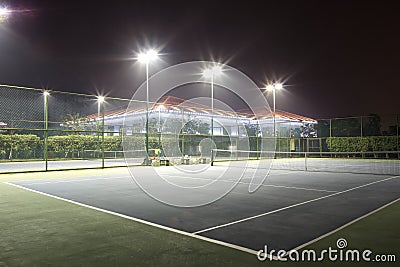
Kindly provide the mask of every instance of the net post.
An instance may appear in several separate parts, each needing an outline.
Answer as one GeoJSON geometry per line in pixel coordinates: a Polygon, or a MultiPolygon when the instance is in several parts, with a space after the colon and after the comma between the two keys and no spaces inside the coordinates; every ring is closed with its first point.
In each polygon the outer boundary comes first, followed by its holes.
{"type": "Polygon", "coordinates": [[[214,153],[215,149],[211,149],[211,158],[210,163],[212,167],[214,164],[214,153]]]}

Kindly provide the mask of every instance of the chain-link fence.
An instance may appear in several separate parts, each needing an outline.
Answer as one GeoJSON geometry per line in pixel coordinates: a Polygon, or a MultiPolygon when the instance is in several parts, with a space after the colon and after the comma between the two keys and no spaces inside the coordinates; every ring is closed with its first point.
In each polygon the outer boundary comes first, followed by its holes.
{"type": "Polygon", "coordinates": [[[400,123],[400,116],[398,113],[393,115],[373,115],[356,117],[340,118],[327,119],[318,121],[317,129],[320,140],[321,151],[343,152],[356,151],[364,152],[373,151],[400,151],[400,145],[399,133],[400,123]]]}
{"type": "Polygon", "coordinates": [[[145,121],[145,105],[138,101],[132,105],[132,100],[108,97],[104,99],[97,96],[12,86],[0,86],[0,173],[9,172],[125,166],[129,164],[143,164],[147,131],[148,155],[153,159],[159,158],[165,155],[176,164],[182,163],[184,158],[190,158],[192,162],[209,163],[212,148],[232,150],[295,152],[338,152],[399,151],[399,115],[387,116],[373,115],[369,116],[322,120],[315,124],[277,119],[275,128],[271,118],[256,120],[247,114],[236,113],[231,110],[215,109],[212,117],[210,107],[188,101],[177,104],[162,98],[150,103],[147,129],[145,121]],[[129,151],[130,155],[136,155],[137,159],[126,163],[124,156],[123,138],[138,144],[135,151],[129,151]],[[214,127],[211,136],[211,116],[214,120],[214,127]]]}
{"type": "Polygon", "coordinates": [[[112,113],[114,109],[126,109],[128,100],[110,98],[103,102],[97,96],[53,91],[40,89],[9,86],[0,86],[0,172],[10,172],[67,169],[90,168],[113,166],[123,166],[124,162],[122,150],[120,130],[116,127],[108,127],[106,113],[112,113]]]}

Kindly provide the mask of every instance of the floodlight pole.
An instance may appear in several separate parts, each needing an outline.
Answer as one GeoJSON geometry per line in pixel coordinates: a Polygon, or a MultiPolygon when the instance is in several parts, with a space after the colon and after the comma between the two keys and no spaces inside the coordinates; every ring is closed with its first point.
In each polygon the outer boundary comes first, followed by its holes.
{"type": "Polygon", "coordinates": [[[145,53],[140,53],[138,56],[138,61],[146,64],[146,123],[145,140],[145,144],[146,154],[144,162],[145,165],[150,165],[149,152],[149,65],[150,61],[156,59],[158,56],[157,52],[151,49],[152,50],[149,50],[145,53]]]}
{"type": "Polygon", "coordinates": [[[273,90],[272,91],[273,95],[273,135],[275,143],[275,151],[276,149],[277,137],[276,130],[277,126],[276,128],[276,90],[279,90],[283,88],[283,85],[280,83],[277,83],[273,84],[267,85],[266,89],[269,91],[273,90]]]}
{"type": "Polygon", "coordinates": [[[104,145],[105,139],[105,114],[104,103],[104,99],[101,103],[102,122],[102,147],[101,145],[102,153],[102,168],[106,167],[105,166],[105,152],[104,154],[105,147],[105,143],[104,145]]]}
{"type": "Polygon", "coordinates": [[[274,85],[273,92],[273,114],[274,112],[273,117],[273,133],[275,140],[275,147],[276,145],[276,89],[274,85]]]}
{"type": "Polygon", "coordinates": [[[100,124],[99,120],[100,122],[101,105],[101,103],[99,99],[98,97],[97,102],[98,104],[96,124],[97,146],[96,150],[94,154],[94,156],[95,158],[98,151],[99,148],[100,150],[100,144],[99,146],[100,138],[100,130],[99,128],[100,124]]]}
{"type": "Polygon", "coordinates": [[[214,125],[214,118],[213,120],[214,114],[214,74],[212,71],[211,76],[211,139],[213,144],[214,142],[214,137],[213,133],[214,125]]]}
{"type": "Polygon", "coordinates": [[[48,169],[48,96],[49,96],[48,92],[45,92],[44,95],[44,120],[45,136],[44,140],[45,166],[45,171],[49,170],[48,169]]]}
{"type": "Polygon", "coordinates": [[[150,161],[149,163],[149,60],[147,60],[146,63],[146,125],[145,142],[146,152],[145,165],[149,165],[150,161]]]}
{"type": "Polygon", "coordinates": [[[181,126],[182,131],[181,138],[181,151],[182,159],[184,158],[185,142],[185,137],[184,124],[185,126],[184,121],[184,108],[182,105],[182,109],[181,126]]]}

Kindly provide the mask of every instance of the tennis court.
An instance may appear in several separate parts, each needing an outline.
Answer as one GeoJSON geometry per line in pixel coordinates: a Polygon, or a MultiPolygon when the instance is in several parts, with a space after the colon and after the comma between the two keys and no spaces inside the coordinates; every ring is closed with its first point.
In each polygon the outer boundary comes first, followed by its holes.
{"type": "MultiPolygon", "coordinates": [[[[273,169],[267,178],[256,192],[249,194],[248,189],[253,175],[250,168],[238,182],[234,178],[211,180],[214,174],[225,168],[223,164],[214,166],[205,165],[207,169],[201,172],[193,172],[199,165],[184,166],[186,174],[174,166],[158,167],[139,166],[131,169],[134,174],[148,180],[155,187],[160,186],[157,179],[152,178],[154,169],[168,178],[170,182],[193,187],[212,182],[209,193],[217,191],[228,184],[236,185],[230,192],[220,199],[207,205],[193,208],[179,208],[159,202],[148,195],[135,183],[126,168],[121,168],[111,174],[100,171],[96,175],[80,177],[68,177],[68,172],[62,179],[20,181],[9,184],[82,205],[147,223],[173,231],[214,242],[252,253],[255,253],[266,245],[271,249],[280,249],[289,250],[299,247],[395,200],[400,197],[400,176],[396,174],[370,174],[350,172],[335,172],[337,161],[324,158],[323,163],[328,169],[331,163],[331,171],[277,170],[273,169]]],[[[166,196],[182,199],[191,199],[193,195],[185,194],[177,196],[174,192],[163,189],[166,196]]],[[[390,167],[396,172],[399,168],[398,161],[391,161],[390,167]]],[[[359,161],[358,168],[362,168],[366,161],[359,161]]],[[[350,166],[354,168],[355,160],[350,166]]],[[[276,158],[275,163],[280,161],[276,158]]]]}

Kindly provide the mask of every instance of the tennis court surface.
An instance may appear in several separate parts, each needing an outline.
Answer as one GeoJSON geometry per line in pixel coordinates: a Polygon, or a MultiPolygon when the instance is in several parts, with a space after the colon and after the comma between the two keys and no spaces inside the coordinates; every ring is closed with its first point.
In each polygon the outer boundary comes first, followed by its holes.
{"type": "MultiPolygon", "coordinates": [[[[266,245],[271,249],[289,251],[332,231],[399,198],[400,194],[400,175],[387,175],[301,171],[273,170],[257,191],[253,193],[248,192],[251,176],[245,175],[228,194],[218,200],[207,205],[193,208],[181,208],[168,205],[154,199],[145,193],[133,180],[126,168],[121,168],[108,174],[100,169],[96,175],[80,177],[68,177],[68,171],[62,179],[20,181],[9,184],[87,206],[108,212],[115,213],[141,220],[170,230],[213,241],[251,253],[255,253],[266,245]]],[[[169,181],[192,186],[200,185],[209,180],[212,173],[220,171],[221,166],[213,166],[202,172],[189,172],[194,166],[189,165],[187,174],[183,174],[173,166],[161,167],[132,167],[132,172],[152,181],[152,170],[156,169],[169,177],[169,181]]],[[[235,183],[234,179],[218,179],[209,190],[217,190],[229,183],[235,183]]],[[[191,194],[169,196],[182,199],[191,199],[191,194]]],[[[176,193],[165,191],[166,195],[176,193]]]]}

